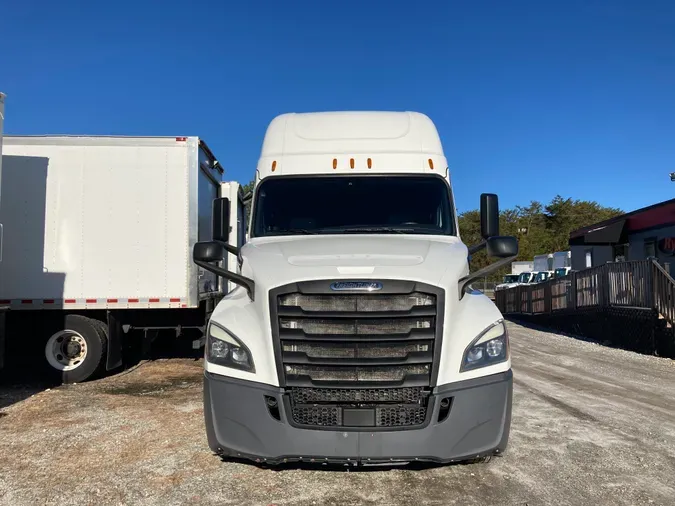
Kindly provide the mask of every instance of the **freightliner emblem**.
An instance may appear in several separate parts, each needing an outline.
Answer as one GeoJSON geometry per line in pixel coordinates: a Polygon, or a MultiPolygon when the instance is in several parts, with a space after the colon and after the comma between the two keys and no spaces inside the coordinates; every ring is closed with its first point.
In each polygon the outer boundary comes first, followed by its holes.
{"type": "Polygon", "coordinates": [[[382,283],[375,281],[339,281],[331,284],[330,289],[334,291],[365,291],[369,292],[381,290],[383,287],[382,283]]]}

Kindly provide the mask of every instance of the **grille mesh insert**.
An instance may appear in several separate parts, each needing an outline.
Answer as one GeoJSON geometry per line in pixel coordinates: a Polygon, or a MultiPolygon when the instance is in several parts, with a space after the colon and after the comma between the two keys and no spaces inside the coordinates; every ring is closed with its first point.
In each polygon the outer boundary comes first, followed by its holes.
{"type": "Polygon", "coordinates": [[[376,409],[376,425],[382,427],[411,426],[424,424],[427,409],[424,407],[380,407],[376,409]]]}
{"type": "Polygon", "coordinates": [[[421,388],[398,388],[376,389],[334,389],[312,388],[293,388],[290,395],[293,403],[298,404],[325,403],[345,403],[349,404],[356,403],[371,403],[375,404],[382,403],[417,404],[421,402],[425,397],[425,391],[421,388]]]}
{"type": "Polygon", "coordinates": [[[341,425],[341,409],[334,406],[292,406],[292,415],[295,422],[302,425],[325,426],[337,426],[341,425]]]}

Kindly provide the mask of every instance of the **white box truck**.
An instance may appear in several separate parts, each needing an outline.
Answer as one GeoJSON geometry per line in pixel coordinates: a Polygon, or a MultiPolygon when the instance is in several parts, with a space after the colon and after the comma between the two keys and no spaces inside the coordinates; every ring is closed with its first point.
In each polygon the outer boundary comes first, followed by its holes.
{"type": "MultiPolygon", "coordinates": [[[[190,254],[195,243],[212,238],[212,204],[225,190],[234,207],[241,206],[237,184],[222,185],[223,169],[205,143],[197,137],[66,137],[60,136],[4,137],[2,197],[0,216],[6,245],[0,269],[0,301],[11,306],[7,316],[7,345],[29,346],[29,341],[39,342],[48,363],[67,382],[79,382],[122,365],[122,341],[140,336],[154,336],[163,331],[200,341],[208,316],[223,293],[218,277],[194,264],[190,254]]],[[[236,259],[229,259],[228,268],[236,268],[236,259]]]]}
{"type": "MultiPolygon", "coordinates": [[[[497,195],[481,194],[481,242],[468,248],[460,239],[448,166],[436,128],[425,114],[398,112],[336,112],[280,115],[267,128],[257,168],[248,241],[240,249],[227,231],[194,246],[194,263],[240,285],[220,301],[209,321],[205,351],[204,410],[209,447],[223,457],[244,458],[271,464],[294,461],[364,464],[421,461],[447,462],[480,458],[506,450],[511,420],[512,377],[508,335],[501,313],[487,296],[470,288],[472,282],[510,263],[518,253],[517,239],[500,236],[497,195]],[[484,248],[496,262],[470,274],[468,256],[484,248]],[[226,251],[239,259],[236,271],[224,270],[216,265],[226,251]]],[[[214,222],[227,222],[231,206],[224,201],[214,222]]]]}
{"type": "Polygon", "coordinates": [[[515,261],[517,262],[512,262],[511,267],[511,274],[518,275],[524,272],[530,272],[534,270],[534,265],[533,261],[515,261]]]}
{"type": "Polygon", "coordinates": [[[533,265],[533,274],[535,274],[534,280],[535,284],[546,280],[553,276],[553,270],[552,266],[553,262],[553,254],[542,254],[534,256],[533,265]]]}
{"type": "Polygon", "coordinates": [[[571,251],[561,251],[553,253],[553,269],[555,277],[561,277],[567,275],[571,270],[571,251]]]}

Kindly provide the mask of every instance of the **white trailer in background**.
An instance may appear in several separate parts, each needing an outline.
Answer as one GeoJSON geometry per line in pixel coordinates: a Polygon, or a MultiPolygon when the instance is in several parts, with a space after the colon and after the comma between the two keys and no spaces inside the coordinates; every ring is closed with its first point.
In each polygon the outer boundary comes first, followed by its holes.
{"type": "Polygon", "coordinates": [[[530,272],[534,269],[534,265],[532,261],[516,261],[511,264],[511,274],[519,275],[524,272],[530,272]]]}
{"type": "Polygon", "coordinates": [[[539,272],[548,271],[552,271],[553,259],[553,254],[543,254],[534,256],[533,266],[533,270],[539,272]]]}
{"type": "MultiPolygon", "coordinates": [[[[5,314],[7,307],[4,305],[0,304],[0,370],[4,366],[5,344],[5,314]]],[[[0,196],[2,192],[2,146],[4,119],[4,103],[6,95],[0,92],[0,196]]],[[[0,220],[0,262],[2,262],[3,236],[3,226],[0,220]]],[[[0,286],[2,285],[3,281],[0,276],[0,286]]]]}
{"type": "Polygon", "coordinates": [[[561,251],[553,253],[553,269],[555,277],[561,277],[566,275],[570,272],[571,268],[571,251],[561,251]]]}
{"type": "MultiPolygon", "coordinates": [[[[4,241],[14,247],[5,249],[1,269],[0,299],[11,307],[7,317],[8,348],[39,343],[49,364],[67,382],[82,381],[122,365],[122,342],[127,339],[153,337],[163,332],[189,337],[199,344],[210,312],[223,293],[219,278],[194,264],[191,257],[194,243],[211,239],[213,227],[226,225],[212,222],[213,208],[224,203],[220,192],[226,189],[235,209],[240,203],[238,184],[222,186],[222,168],[205,143],[196,137],[9,137],[5,137],[3,192],[0,220],[4,225],[4,241]]],[[[236,211],[217,215],[233,217],[227,226],[237,228],[236,211]]]]}
{"type": "Polygon", "coordinates": [[[533,261],[534,267],[533,273],[536,273],[534,280],[535,283],[541,282],[553,276],[553,270],[552,266],[553,262],[553,254],[542,254],[535,256],[533,261]]]}

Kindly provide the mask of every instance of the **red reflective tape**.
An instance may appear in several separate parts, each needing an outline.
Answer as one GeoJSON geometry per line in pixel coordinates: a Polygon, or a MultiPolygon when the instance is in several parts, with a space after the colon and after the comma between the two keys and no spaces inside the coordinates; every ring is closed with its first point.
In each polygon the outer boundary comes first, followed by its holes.
{"type": "Polygon", "coordinates": [[[106,302],[111,303],[118,303],[118,299],[114,298],[110,298],[106,300],[108,301],[106,302]]]}
{"type": "Polygon", "coordinates": [[[149,301],[151,303],[156,303],[160,302],[160,299],[158,298],[150,298],[149,301]]]}
{"type": "Polygon", "coordinates": [[[43,303],[47,304],[51,304],[55,303],[55,300],[53,299],[45,299],[44,298],[43,303]]]}
{"type": "Polygon", "coordinates": [[[180,298],[170,298],[170,302],[172,303],[176,302],[180,302],[180,298]]]}
{"type": "Polygon", "coordinates": [[[176,141],[179,142],[186,141],[187,139],[187,137],[176,137],[176,141]]]}
{"type": "Polygon", "coordinates": [[[97,303],[97,299],[86,299],[86,303],[97,303]]]}
{"type": "Polygon", "coordinates": [[[76,303],[76,299],[66,299],[64,302],[67,304],[72,304],[76,303]]]}
{"type": "Polygon", "coordinates": [[[11,300],[0,300],[0,304],[10,304],[11,302],[11,300]]]}
{"type": "Polygon", "coordinates": [[[182,304],[181,306],[182,308],[186,308],[187,306],[187,304],[182,304]]]}
{"type": "Polygon", "coordinates": [[[135,298],[131,299],[128,299],[128,302],[131,303],[138,303],[139,301],[139,299],[135,298]]]}
{"type": "Polygon", "coordinates": [[[23,299],[25,300],[21,300],[21,304],[32,304],[33,302],[33,300],[29,299],[23,299]]]}

